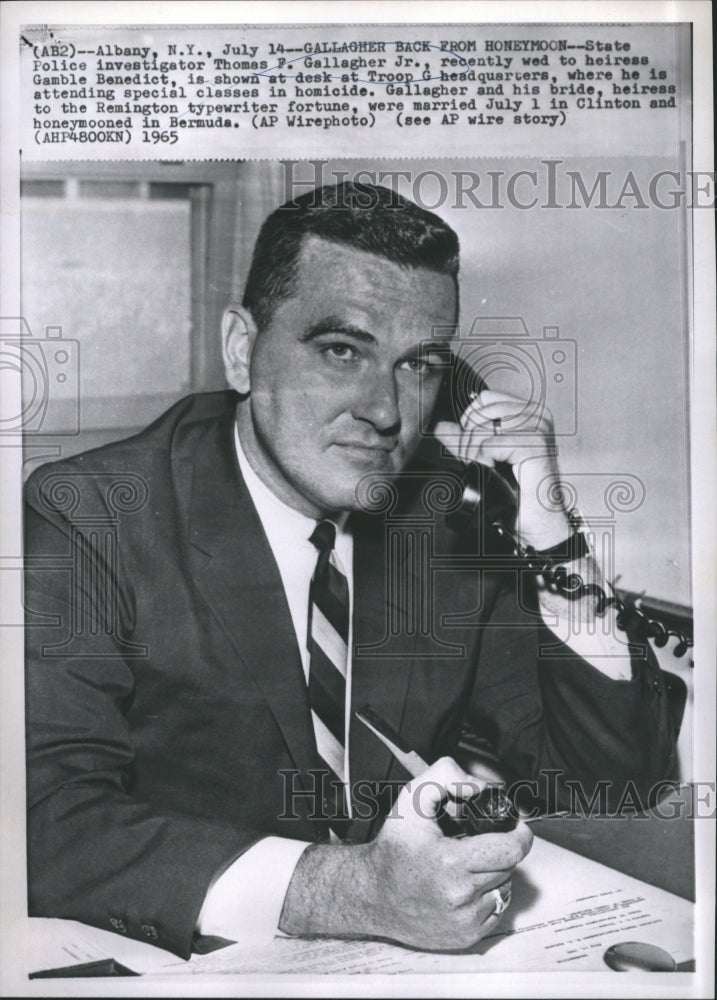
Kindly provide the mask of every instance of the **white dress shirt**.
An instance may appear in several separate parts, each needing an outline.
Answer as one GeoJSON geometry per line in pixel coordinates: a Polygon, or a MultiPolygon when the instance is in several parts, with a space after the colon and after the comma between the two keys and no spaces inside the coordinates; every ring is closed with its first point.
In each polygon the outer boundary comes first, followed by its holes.
{"type": "MultiPolygon", "coordinates": [[[[308,842],[271,836],[261,840],[232,863],[215,881],[209,889],[197,922],[199,934],[214,935],[257,945],[268,942],[276,935],[286,893],[296,865],[308,842]]],[[[235,446],[241,473],[260,520],[280,573],[307,680],[310,658],[307,643],[309,588],[318,557],[317,549],[310,540],[317,522],[280,501],[253,470],[243,450],[235,426],[235,446]]],[[[352,646],[353,576],[353,538],[346,528],[346,516],[336,523],[335,554],[347,579],[350,603],[349,650],[352,646]]],[[[348,699],[351,689],[351,665],[349,656],[346,690],[348,699]]],[[[345,774],[349,781],[349,764],[345,760],[345,774]]],[[[345,720],[348,728],[349,711],[345,720]]]]}

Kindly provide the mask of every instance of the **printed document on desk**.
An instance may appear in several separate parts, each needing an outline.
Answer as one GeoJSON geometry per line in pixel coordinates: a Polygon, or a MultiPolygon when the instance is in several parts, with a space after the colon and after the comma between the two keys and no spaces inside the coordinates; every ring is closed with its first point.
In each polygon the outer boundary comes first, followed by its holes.
{"type": "Polygon", "coordinates": [[[160,971],[172,958],[170,953],[149,944],[72,920],[40,918],[31,918],[27,921],[23,942],[22,964],[29,974],[51,970],[77,968],[89,963],[112,960],[139,974],[160,971]]]}
{"type": "Polygon", "coordinates": [[[608,971],[602,956],[610,945],[632,940],[657,945],[670,953],[677,964],[694,959],[693,922],[695,904],[536,837],[532,851],[513,876],[513,900],[498,930],[466,953],[427,953],[378,941],[276,938],[270,947],[259,950],[237,945],[185,962],[175,962],[162,969],[162,975],[169,972],[207,974],[286,973],[412,973],[525,971],[608,971]]]}

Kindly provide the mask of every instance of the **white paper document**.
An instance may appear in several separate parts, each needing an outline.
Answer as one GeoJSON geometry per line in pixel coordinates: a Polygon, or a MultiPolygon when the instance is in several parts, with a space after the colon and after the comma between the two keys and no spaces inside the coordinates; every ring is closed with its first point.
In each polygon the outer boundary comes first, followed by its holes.
{"type": "Polygon", "coordinates": [[[63,969],[108,959],[112,959],[136,973],[148,973],[161,970],[173,957],[167,952],[148,944],[71,920],[32,918],[27,921],[27,933],[23,936],[24,954],[22,960],[27,974],[56,969],[63,969]]]}
{"type": "Polygon", "coordinates": [[[427,953],[377,941],[351,941],[278,938],[268,947],[256,950],[238,944],[186,962],[170,963],[161,971],[202,974],[292,973],[452,973],[515,971],[608,971],[602,956],[610,945],[630,941],[654,944],[668,951],[677,964],[694,958],[693,929],[693,903],[536,837],[532,851],[513,876],[513,900],[497,931],[469,952],[427,953]]]}

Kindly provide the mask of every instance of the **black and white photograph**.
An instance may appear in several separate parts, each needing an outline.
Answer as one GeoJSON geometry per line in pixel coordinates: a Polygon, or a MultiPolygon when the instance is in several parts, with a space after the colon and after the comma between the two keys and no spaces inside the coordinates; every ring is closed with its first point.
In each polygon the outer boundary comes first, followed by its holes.
{"type": "Polygon", "coordinates": [[[709,996],[714,983],[714,534],[714,228],[714,164],[700,72],[711,57],[708,4],[584,4],[530,10],[519,4],[451,4],[450,22],[432,5],[367,5],[352,15],[343,4],[221,5],[205,24],[196,5],[134,5],[112,18],[91,3],[70,5],[56,24],[47,5],[9,4],[18,83],[12,106],[5,95],[3,229],[2,379],[3,791],[2,982],[17,995],[203,995],[214,984],[224,995],[589,996],[709,996]]]}

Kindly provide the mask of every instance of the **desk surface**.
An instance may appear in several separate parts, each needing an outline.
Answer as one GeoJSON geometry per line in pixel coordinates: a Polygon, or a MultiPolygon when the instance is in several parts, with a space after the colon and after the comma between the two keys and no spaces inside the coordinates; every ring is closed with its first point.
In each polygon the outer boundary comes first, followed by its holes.
{"type": "MultiPolygon", "coordinates": [[[[111,957],[127,967],[159,980],[197,975],[399,973],[408,975],[543,971],[606,972],[601,957],[607,945],[624,940],[640,940],[670,952],[682,972],[694,972],[693,903],[662,893],[662,885],[691,889],[691,822],[684,817],[673,824],[656,817],[645,820],[583,819],[543,821],[533,849],[513,877],[513,901],[501,926],[472,950],[446,953],[423,953],[381,941],[345,941],[279,938],[271,942],[247,942],[183,962],[166,952],[116,934],[64,920],[32,920],[36,945],[24,964],[26,972],[50,969],[111,957]],[[647,865],[652,883],[663,883],[654,889],[594,863],[599,855],[619,871],[647,865]],[[654,855],[666,833],[677,853],[669,856],[666,847],[656,862],[654,855]],[[567,840],[578,851],[564,850],[549,841],[567,840]]],[[[143,987],[137,986],[140,993],[157,996],[143,987]]],[[[41,980],[36,985],[41,996],[41,980]]]]}
{"type": "Polygon", "coordinates": [[[559,818],[538,821],[533,824],[535,834],[556,844],[636,878],[690,900],[695,900],[694,833],[692,818],[696,812],[693,801],[694,789],[686,786],[660,803],[658,809],[645,816],[559,818]]]}
{"type": "MultiPolygon", "coordinates": [[[[579,906],[594,905],[596,894],[612,897],[616,890],[607,871],[598,874],[582,867],[577,854],[687,899],[694,899],[694,839],[692,789],[686,788],[660,805],[660,813],[646,817],[602,818],[596,817],[562,818],[537,821],[533,827],[539,838],[574,852],[556,862],[564,879],[549,875],[544,868],[550,857],[537,841],[534,849],[536,868],[530,864],[530,855],[514,881],[514,903],[508,916],[515,920],[529,906],[531,925],[546,918],[545,905],[535,911],[536,888],[543,886],[547,897],[573,893],[581,897],[579,906]]],[[[67,921],[36,921],[40,950],[27,967],[31,971],[66,964],[50,957],[47,936],[54,927],[60,941],[68,936],[75,941],[76,962],[111,955],[131,968],[157,973],[173,960],[171,955],[143,943],[67,921]]],[[[502,968],[524,969],[529,937],[522,934],[501,941],[501,947],[461,959],[467,973],[502,968]]],[[[359,962],[354,971],[382,971],[373,961],[400,963],[394,971],[415,971],[406,956],[412,954],[380,942],[356,943],[349,948],[351,962],[359,962]]],[[[289,968],[303,969],[305,962],[318,962],[319,972],[324,961],[337,962],[330,948],[346,951],[346,943],[329,943],[326,955],[323,946],[306,940],[306,955],[298,941],[279,943],[279,953],[271,959],[273,971],[289,971],[277,966],[286,950],[289,968]]],[[[674,901],[669,918],[681,923],[680,936],[689,942],[690,926],[689,903],[674,901]]],[[[217,971],[244,972],[241,963],[233,968],[234,959],[217,952],[217,971]]],[[[559,924],[555,917],[574,908],[574,901],[566,907],[559,899],[551,911],[549,897],[547,914],[551,924],[559,924]]],[[[423,956],[424,972],[442,970],[440,954],[423,956]]],[[[527,968],[541,969],[546,948],[542,944],[530,958],[527,968]]],[[[680,970],[693,971],[686,946],[678,958],[680,970]]],[[[455,952],[445,967],[457,972],[455,952]]],[[[666,946],[672,954],[671,937],[666,946]]]]}

